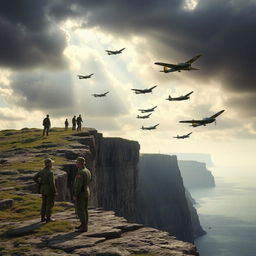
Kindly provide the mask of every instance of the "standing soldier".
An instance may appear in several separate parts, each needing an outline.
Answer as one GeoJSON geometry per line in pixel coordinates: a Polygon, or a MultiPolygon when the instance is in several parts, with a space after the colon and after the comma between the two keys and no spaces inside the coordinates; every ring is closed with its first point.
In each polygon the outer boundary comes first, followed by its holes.
{"type": "Polygon", "coordinates": [[[81,115],[80,113],[79,116],[77,119],[77,131],[81,131],[82,122],[83,122],[81,115]]]}
{"type": "Polygon", "coordinates": [[[76,130],[76,124],[77,120],[76,122],[76,117],[75,115],[72,119],[72,130],[76,130]]]}
{"type": "Polygon", "coordinates": [[[53,171],[51,170],[52,166],[53,160],[49,158],[48,158],[44,160],[45,167],[34,176],[33,179],[40,187],[40,192],[42,195],[41,216],[41,222],[47,221],[46,222],[54,221],[55,220],[51,218],[52,209],[54,205],[54,202],[56,191],[55,181],[53,171]]]}
{"type": "Polygon", "coordinates": [[[50,118],[49,120],[49,115],[47,114],[43,121],[43,127],[44,125],[43,133],[43,137],[45,135],[45,131],[47,136],[48,136],[50,126],[51,128],[50,118]]]}
{"type": "Polygon", "coordinates": [[[88,202],[90,194],[89,185],[89,184],[91,180],[91,175],[90,171],[86,168],[85,167],[85,158],[81,157],[78,157],[76,161],[76,165],[78,169],[78,171],[75,177],[74,186],[74,194],[73,199],[75,203],[75,206],[76,212],[81,223],[81,225],[77,227],[79,232],[87,232],[88,228],[88,202]]]}
{"type": "Polygon", "coordinates": [[[65,130],[68,130],[68,127],[69,123],[67,118],[65,121],[65,130]]]}

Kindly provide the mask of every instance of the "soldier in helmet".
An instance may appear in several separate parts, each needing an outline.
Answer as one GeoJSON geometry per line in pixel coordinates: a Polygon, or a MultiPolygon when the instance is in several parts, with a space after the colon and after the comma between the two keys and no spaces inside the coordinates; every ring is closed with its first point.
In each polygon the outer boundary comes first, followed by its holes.
{"type": "Polygon", "coordinates": [[[89,185],[89,184],[91,180],[91,175],[90,171],[86,168],[85,167],[85,158],[81,157],[78,157],[76,161],[76,165],[78,169],[78,171],[75,177],[74,186],[74,192],[73,199],[75,203],[76,212],[81,223],[81,225],[77,227],[79,232],[87,232],[88,228],[88,202],[90,194],[89,185]]]}
{"type": "Polygon", "coordinates": [[[41,216],[41,222],[47,221],[46,222],[54,221],[55,220],[51,218],[52,209],[54,205],[54,201],[56,193],[55,179],[54,176],[52,169],[51,171],[53,160],[50,158],[44,159],[44,163],[45,167],[34,176],[33,179],[36,183],[40,185],[40,192],[42,195],[41,216]]]}
{"type": "Polygon", "coordinates": [[[79,116],[77,119],[77,131],[81,131],[82,122],[83,122],[81,115],[80,113],[79,116]]]}
{"type": "Polygon", "coordinates": [[[44,125],[43,133],[43,137],[45,134],[45,132],[48,137],[49,130],[51,126],[51,121],[50,123],[49,115],[47,114],[43,121],[43,127],[44,125]]]}
{"type": "Polygon", "coordinates": [[[76,130],[76,124],[77,122],[76,117],[75,115],[72,119],[72,130],[76,130]]]}

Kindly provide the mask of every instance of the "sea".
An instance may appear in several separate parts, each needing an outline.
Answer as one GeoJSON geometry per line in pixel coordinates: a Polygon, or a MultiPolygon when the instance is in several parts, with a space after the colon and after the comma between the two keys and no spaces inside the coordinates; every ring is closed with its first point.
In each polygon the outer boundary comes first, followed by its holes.
{"type": "Polygon", "coordinates": [[[195,206],[197,210],[201,224],[207,234],[195,240],[195,243],[201,256],[256,256],[256,168],[248,167],[240,167],[217,166],[209,168],[215,178],[216,187],[212,188],[198,189],[191,189],[190,191],[192,196],[197,202],[195,206]]]}

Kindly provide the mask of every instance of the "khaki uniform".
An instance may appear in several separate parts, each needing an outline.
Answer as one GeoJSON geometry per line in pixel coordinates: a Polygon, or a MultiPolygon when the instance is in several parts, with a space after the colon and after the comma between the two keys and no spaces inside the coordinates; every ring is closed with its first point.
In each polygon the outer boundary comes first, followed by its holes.
{"type": "Polygon", "coordinates": [[[90,171],[86,168],[82,169],[79,169],[76,175],[74,183],[74,195],[77,199],[75,203],[76,212],[81,223],[83,225],[87,226],[88,224],[88,202],[90,194],[89,185],[89,184],[91,180],[91,175],[90,171]]]}
{"type": "Polygon", "coordinates": [[[42,199],[41,214],[42,220],[46,216],[48,220],[51,217],[52,209],[54,205],[54,201],[56,192],[55,180],[53,172],[48,168],[44,168],[44,169],[38,172],[33,178],[36,183],[40,185],[40,192],[42,195],[42,199]]]}

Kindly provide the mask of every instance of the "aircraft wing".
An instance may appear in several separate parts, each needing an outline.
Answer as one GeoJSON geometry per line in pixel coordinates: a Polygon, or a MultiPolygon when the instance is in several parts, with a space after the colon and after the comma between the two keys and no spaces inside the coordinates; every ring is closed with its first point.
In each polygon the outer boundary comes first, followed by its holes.
{"type": "Polygon", "coordinates": [[[137,89],[130,89],[136,92],[143,92],[145,90],[137,89]]]}
{"type": "Polygon", "coordinates": [[[194,57],[186,62],[186,63],[191,64],[198,59],[201,55],[198,55],[194,57]]]}
{"type": "Polygon", "coordinates": [[[166,67],[172,68],[176,69],[174,68],[179,68],[179,65],[172,64],[159,62],[155,62],[154,64],[166,67]]]}
{"type": "Polygon", "coordinates": [[[193,92],[192,90],[191,92],[185,95],[185,97],[186,97],[192,94],[193,92]]]}
{"type": "Polygon", "coordinates": [[[210,117],[211,118],[215,118],[224,112],[226,110],[224,110],[217,112],[217,113],[210,117]]]}

